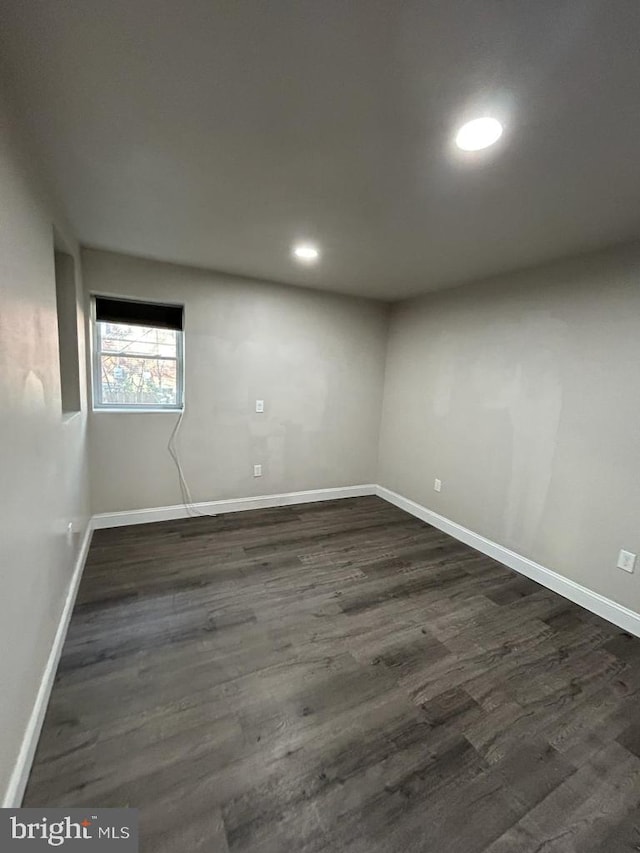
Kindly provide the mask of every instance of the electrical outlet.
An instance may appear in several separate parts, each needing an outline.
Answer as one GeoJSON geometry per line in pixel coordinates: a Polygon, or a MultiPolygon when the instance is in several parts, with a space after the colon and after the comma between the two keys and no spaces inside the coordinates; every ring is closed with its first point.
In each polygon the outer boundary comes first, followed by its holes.
{"type": "Polygon", "coordinates": [[[434,481],[434,490],[437,492],[441,492],[442,484],[441,480],[437,478],[434,481]]]}
{"type": "Polygon", "coordinates": [[[621,549],[618,558],[617,567],[627,572],[632,573],[634,572],[636,556],[634,553],[621,549]]]}
{"type": "Polygon", "coordinates": [[[262,465],[260,464],[255,464],[253,467],[253,476],[256,477],[261,477],[262,475],[262,465]]]}
{"type": "Polygon", "coordinates": [[[256,413],[263,413],[264,411],[264,400],[256,400],[255,409],[256,413]]]}

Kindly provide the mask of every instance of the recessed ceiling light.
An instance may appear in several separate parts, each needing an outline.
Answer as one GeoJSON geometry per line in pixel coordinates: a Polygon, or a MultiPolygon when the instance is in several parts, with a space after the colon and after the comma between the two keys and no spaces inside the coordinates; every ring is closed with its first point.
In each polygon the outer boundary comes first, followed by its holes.
{"type": "Polygon", "coordinates": [[[475,151],[483,149],[497,142],[501,136],[503,131],[503,127],[497,119],[490,117],[482,117],[468,122],[461,127],[457,134],[455,140],[457,147],[465,151],[475,151]]]}
{"type": "Polygon", "coordinates": [[[310,244],[299,244],[293,247],[293,254],[297,259],[306,263],[311,263],[315,261],[319,258],[319,250],[314,246],[310,244]]]}

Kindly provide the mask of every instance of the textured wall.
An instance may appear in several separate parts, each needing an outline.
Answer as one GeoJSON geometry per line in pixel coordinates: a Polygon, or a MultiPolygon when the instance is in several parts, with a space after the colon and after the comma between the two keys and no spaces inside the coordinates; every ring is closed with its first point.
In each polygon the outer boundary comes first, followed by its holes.
{"type": "Polygon", "coordinates": [[[620,547],[640,554],[640,246],[630,246],[397,304],[391,319],[380,447],[379,483],[633,609],[640,610],[640,568],[633,576],[614,568],[620,547]],[[435,477],[444,481],[441,494],[432,490],[435,477]]]}
{"type": "MultiPolygon", "coordinates": [[[[82,255],[86,290],[150,300],[185,303],[185,415],[179,441],[181,459],[195,501],[210,500],[375,482],[388,314],[388,308],[381,303],[234,278],[218,274],[88,249],[82,255]],[[265,400],[265,414],[255,414],[255,399],[265,400]],[[263,478],[253,478],[253,463],[263,464],[263,478]]],[[[177,413],[117,413],[100,411],[91,414],[92,510],[98,513],[181,503],[177,475],[166,446],[177,417],[177,413]]]]}

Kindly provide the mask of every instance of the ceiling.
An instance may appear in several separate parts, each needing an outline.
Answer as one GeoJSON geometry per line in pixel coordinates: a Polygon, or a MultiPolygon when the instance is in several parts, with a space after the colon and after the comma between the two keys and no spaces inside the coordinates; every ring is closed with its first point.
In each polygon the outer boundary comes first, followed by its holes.
{"type": "Polygon", "coordinates": [[[3,69],[48,175],[82,244],[272,280],[389,299],[395,299],[640,236],[640,2],[634,0],[244,0],[0,0],[3,69]],[[505,133],[494,149],[464,155],[453,148],[452,137],[464,119],[492,114],[504,121],[505,133]],[[323,254],[316,266],[303,266],[290,257],[291,244],[302,239],[317,243],[323,254]]]}

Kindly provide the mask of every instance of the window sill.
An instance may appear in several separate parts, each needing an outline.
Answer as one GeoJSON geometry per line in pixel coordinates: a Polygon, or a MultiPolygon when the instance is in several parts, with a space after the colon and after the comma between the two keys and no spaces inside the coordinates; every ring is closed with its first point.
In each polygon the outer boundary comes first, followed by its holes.
{"type": "Polygon", "coordinates": [[[92,413],[109,414],[120,414],[124,413],[129,414],[166,414],[173,415],[181,413],[183,411],[183,407],[168,408],[131,408],[101,407],[92,407],[92,413]]]}

